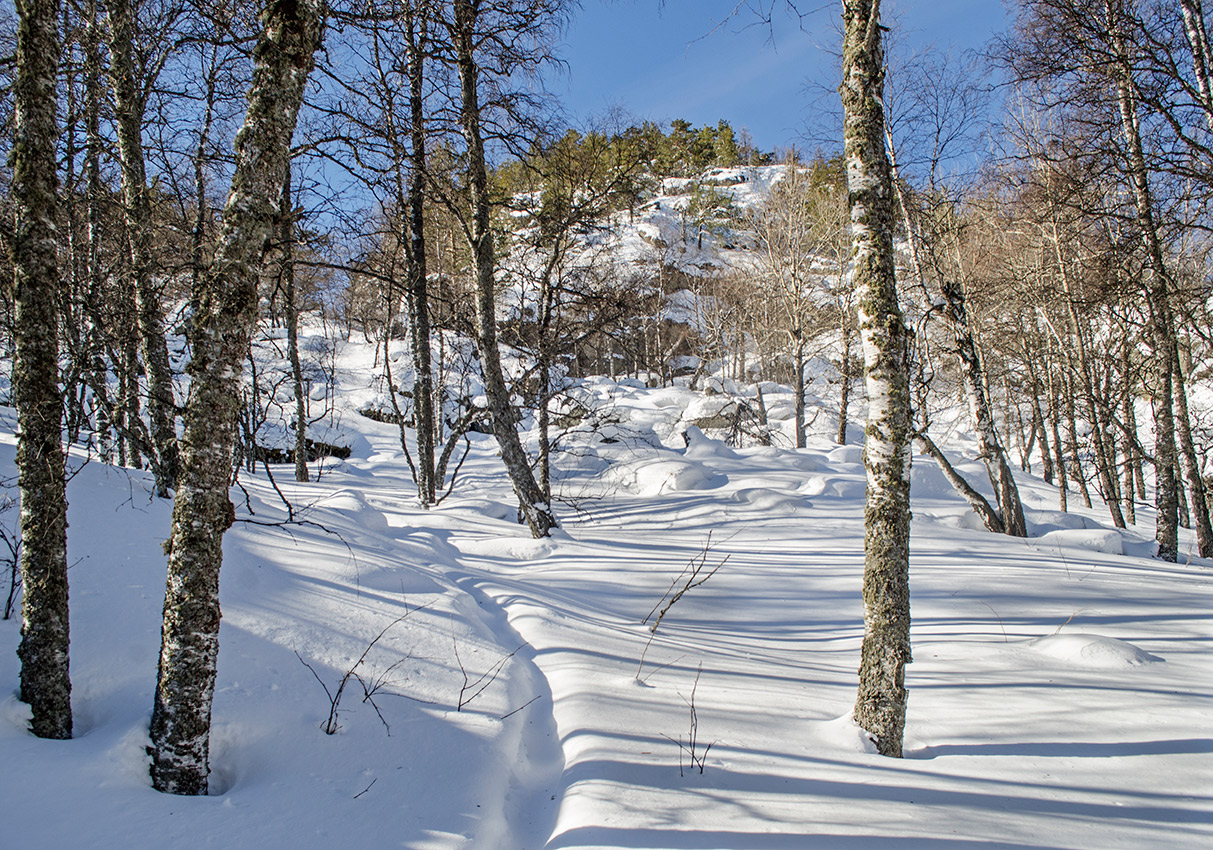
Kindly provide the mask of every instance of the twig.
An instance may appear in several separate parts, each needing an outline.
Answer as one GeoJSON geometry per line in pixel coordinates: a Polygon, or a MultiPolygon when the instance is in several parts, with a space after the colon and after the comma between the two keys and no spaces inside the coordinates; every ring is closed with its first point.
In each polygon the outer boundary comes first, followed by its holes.
{"type": "Polygon", "coordinates": [[[536,695],[521,706],[503,715],[500,719],[504,720],[523,710],[541,698],[542,695],[536,695]]]}
{"type": "Polygon", "coordinates": [[[457,702],[457,712],[479,697],[496,679],[508,661],[513,658],[516,653],[526,646],[526,643],[521,644],[513,651],[499,659],[495,664],[473,681],[470,678],[458,652],[458,644],[455,639],[452,625],[452,638],[455,657],[463,678],[463,684],[460,690],[457,702]]]}
{"type": "Polygon", "coordinates": [[[706,767],[706,760],[708,753],[715,742],[710,743],[699,752],[697,709],[695,703],[697,688],[702,672],[702,663],[699,663],[689,701],[679,691],[679,695],[688,706],[690,714],[690,723],[688,737],[688,742],[684,745],[681,735],[676,741],[668,736],[663,736],[679,745],[679,759],[680,777],[685,775],[685,766],[683,760],[684,753],[689,757],[691,768],[698,768],[698,773],[703,774],[706,767]]]}
{"type": "Polygon", "coordinates": [[[358,799],[369,791],[377,781],[376,777],[367,787],[353,797],[353,799],[358,799]]]}
{"type": "Polygon", "coordinates": [[[703,584],[714,575],[728,560],[730,556],[726,556],[705,574],[703,573],[711,547],[711,531],[697,557],[693,557],[678,575],[672,581],[667,590],[641,622],[641,626],[646,624],[653,615],[660,608],[659,613],[649,629],[650,634],[642,653],[635,677],[639,681],[647,652],[663,619],[671,608],[690,590],[703,584]],[[671,595],[672,591],[685,576],[682,587],[671,595]]]}
{"type": "Polygon", "coordinates": [[[982,600],[977,600],[992,612],[998,621],[1003,634],[1005,643],[1010,643],[1002,621],[1000,617],[993,607],[982,600]]]}
{"type": "Polygon", "coordinates": [[[685,655],[681,655],[671,661],[653,668],[650,673],[639,681],[643,684],[647,684],[648,680],[656,673],[673,665],[685,658],[685,655]]]}
{"type": "Polygon", "coordinates": [[[1059,634],[1061,630],[1073,620],[1076,615],[1085,609],[1077,609],[1072,612],[1065,622],[1058,626],[1053,634],[1055,635],[1059,634]]]}
{"type": "MultiPolygon", "coordinates": [[[[335,691],[331,690],[311,665],[296,650],[295,654],[302,664],[310,671],[323,688],[330,703],[330,712],[323,727],[326,734],[331,735],[336,733],[340,727],[337,721],[339,705],[345,689],[352,677],[362,685],[364,692],[364,702],[369,700],[390,735],[390,728],[373,699],[374,694],[382,685],[381,677],[373,681],[371,686],[357,674],[357,668],[362,665],[370,652],[384,635],[394,626],[406,618],[417,609],[410,609],[386,625],[367,646],[357,660],[343,675],[335,691]]],[[[396,668],[403,659],[388,667],[388,672],[396,668]]]]}

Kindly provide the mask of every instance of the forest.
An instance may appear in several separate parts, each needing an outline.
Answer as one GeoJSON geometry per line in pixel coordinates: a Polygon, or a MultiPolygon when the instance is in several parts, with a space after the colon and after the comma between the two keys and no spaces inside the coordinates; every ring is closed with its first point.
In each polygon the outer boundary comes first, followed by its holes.
{"type": "MultiPolygon", "coordinates": [[[[321,846],[349,833],[370,846],[743,848],[1203,846],[1213,828],[1199,785],[1207,753],[1208,604],[1213,601],[1213,50],[1202,0],[1011,0],[1010,27],[977,52],[909,45],[881,0],[834,3],[838,76],[800,145],[763,150],[736,115],[706,124],[638,119],[619,109],[575,120],[548,90],[578,0],[25,0],[0,10],[0,244],[0,446],[1,750],[22,846],[232,846],[321,846]],[[169,819],[182,796],[240,809],[224,828],[209,806],[169,819]]],[[[769,30],[818,20],[791,0],[750,0],[726,20],[769,30]]]]}

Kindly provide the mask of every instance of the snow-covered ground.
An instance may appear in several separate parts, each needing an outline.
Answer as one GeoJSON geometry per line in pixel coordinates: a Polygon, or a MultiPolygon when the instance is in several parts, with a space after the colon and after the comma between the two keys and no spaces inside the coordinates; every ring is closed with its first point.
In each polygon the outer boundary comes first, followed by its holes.
{"type": "MultiPolygon", "coordinates": [[[[879,758],[849,720],[861,632],[863,475],[858,446],[732,448],[687,426],[713,402],[688,391],[596,380],[578,390],[611,413],[609,427],[581,436],[560,459],[563,527],[550,540],[534,541],[520,525],[493,442],[478,434],[453,494],[436,509],[417,508],[395,427],[358,417],[340,393],[336,420],[354,451],[348,460],[327,462],[318,481],[297,485],[283,466],[275,482],[294,506],[295,524],[265,475],[244,475],[233,495],[240,519],[226,537],[219,681],[214,706],[212,797],[193,799],[162,796],[149,788],[145,750],[157,656],[169,504],[152,499],[147,475],[87,462],[69,484],[75,740],[48,743],[26,733],[27,709],[16,700],[18,621],[0,622],[0,846],[18,848],[528,848],[725,848],[1206,848],[1213,845],[1213,582],[1212,563],[1195,558],[1187,535],[1177,566],[1150,559],[1152,524],[1117,533],[1094,510],[1059,514],[1054,491],[1032,476],[1019,476],[1035,537],[1019,540],[985,533],[928,460],[915,459],[912,555],[913,643],[906,759],[879,758]],[[697,564],[717,572],[669,608],[654,634],[641,622],[697,564]],[[332,693],[352,668],[335,714],[336,734],[324,734],[332,693]]],[[[367,386],[369,348],[351,346],[336,359],[339,388],[367,386]]],[[[0,409],[0,478],[14,479],[14,415],[0,409]]],[[[788,404],[769,392],[772,413],[788,404]]]]}

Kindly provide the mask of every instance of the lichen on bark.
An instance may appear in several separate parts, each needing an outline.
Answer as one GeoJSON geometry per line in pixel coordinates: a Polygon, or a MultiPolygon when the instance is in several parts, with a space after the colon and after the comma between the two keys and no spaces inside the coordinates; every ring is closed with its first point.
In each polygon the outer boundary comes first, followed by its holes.
{"type": "Polygon", "coordinates": [[[852,266],[869,405],[864,456],[867,478],[865,517],[865,562],[863,592],[865,616],[855,720],[871,736],[881,754],[901,757],[905,714],[905,665],[911,661],[908,565],[910,519],[909,482],[911,430],[907,332],[898,302],[894,269],[892,183],[884,139],[883,89],[884,71],[879,0],[844,0],[843,80],[840,89],[845,112],[845,154],[852,227],[852,266]]]}
{"type": "Polygon", "coordinates": [[[174,502],[159,670],[150,732],[153,787],[168,793],[195,795],[207,793],[211,701],[214,689],[220,619],[218,589],[223,535],[233,520],[228,494],[243,366],[256,316],[258,272],[278,211],[292,137],[305,86],[323,30],[323,6],[318,0],[270,0],[262,14],[264,28],[254,51],[254,67],[245,122],[236,139],[236,166],[214,258],[194,295],[197,306],[189,331],[192,353],[190,365],[191,391],[185,408],[178,486],[174,502]]]}
{"type": "Polygon", "coordinates": [[[20,524],[23,589],[20,698],[32,707],[31,732],[42,738],[64,739],[72,737],[71,687],[69,672],[69,624],[66,549],[66,500],[61,429],[63,402],[59,389],[57,310],[60,282],[57,253],[56,104],[57,61],[60,54],[58,0],[26,0],[18,3],[17,77],[14,85],[15,129],[11,157],[16,220],[11,246],[15,293],[13,387],[18,416],[17,464],[21,499],[20,524]]]}

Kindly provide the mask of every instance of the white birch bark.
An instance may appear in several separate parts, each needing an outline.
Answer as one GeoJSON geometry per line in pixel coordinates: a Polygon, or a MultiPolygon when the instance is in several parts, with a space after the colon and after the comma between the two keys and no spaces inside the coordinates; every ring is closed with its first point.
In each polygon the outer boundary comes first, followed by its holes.
{"type": "Polygon", "coordinates": [[[911,402],[909,393],[907,332],[896,295],[892,233],[894,212],[890,169],[884,142],[884,69],[879,0],[844,0],[843,82],[840,87],[845,113],[845,149],[852,232],[852,267],[869,404],[864,455],[867,479],[864,588],[865,626],[854,718],[868,732],[882,755],[901,757],[906,710],[905,665],[911,661],[908,570],[910,515],[911,402]]]}
{"type": "Polygon", "coordinates": [[[258,272],[277,216],[297,115],[323,27],[320,0],[270,0],[261,15],[264,27],[254,50],[254,68],[245,123],[236,138],[236,166],[214,258],[202,282],[190,332],[192,349],[190,397],[185,408],[179,482],[174,503],[160,660],[151,728],[152,782],[157,791],[186,795],[206,794],[209,769],[210,714],[215,681],[220,619],[218,588],[223,535],[234,519],[234,510],[228,496],[244,362],[256,317],[258,272]]]}

